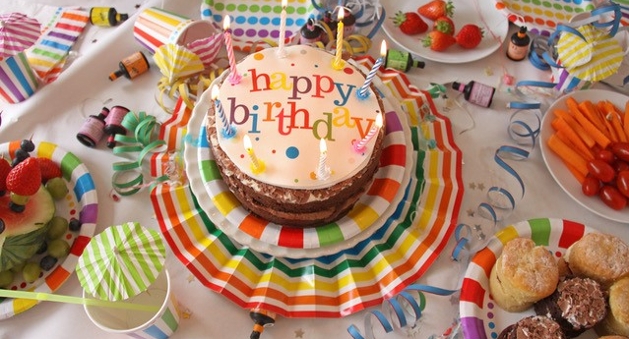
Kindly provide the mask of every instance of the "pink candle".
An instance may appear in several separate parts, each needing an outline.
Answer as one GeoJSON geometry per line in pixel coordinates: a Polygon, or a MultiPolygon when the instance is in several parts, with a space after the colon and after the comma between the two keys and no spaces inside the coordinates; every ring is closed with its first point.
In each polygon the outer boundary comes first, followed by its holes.
{"type": "Polygon", "coordinates": [[[383,124],[383,118],[381,113],[378,113],[376,117],[375,123],[370,130],[366,136],[359,142],[353,144],[353,147],[356,152],[360,153],[364,152],[365,148],[365,146],[378,132],[382,126],[383,124]]]}
{"type": "Polygon", "coordinates": [[[229,62],[230,70],[230,74],[228,78],[231,84],[234,85],[240,83],[241,77],[237,71],[235,59],[232,42],[231,35],[229,31],[230,25],[230,18],[227,14],[224,19],[223,25],[224,33],[224,39],[226,47],[229,62]]]}

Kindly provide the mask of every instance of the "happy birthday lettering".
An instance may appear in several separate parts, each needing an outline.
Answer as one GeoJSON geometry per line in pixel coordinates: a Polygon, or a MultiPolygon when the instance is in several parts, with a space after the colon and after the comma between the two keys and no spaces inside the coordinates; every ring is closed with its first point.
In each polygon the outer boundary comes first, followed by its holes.
{"type": "Polygon", "coordinates": [[[283,72],[265,73],[260,73],[255,69],[249,69],[252,83],[250,93],[279,90],[285,90],[288,95],[286,101],[266,101],[259,104],[256,109],[240,103],[236,97],[227,97],[228,107],[226,113],[231,123],[238,125],[251,124],[251,129],[246,133],[260,133],[260,123],[277,123],[277,132],[281,135],[290,135],[294,129],[311,129],[315,139],[324,138],[334,142],[334,134],[337,129],[342,127],[357,130],[361,139],[367,134],[375,120],[375,113],[373,118],[365,118],[353,116],[345,106],[351,95],[355,95],[356,85],[337,83],[330,77],[325,75],[299,76],[288,76],[283,72]],[[315,98],[332,98],[333,107],[325,109],[319,108],[317,112],[311,112],[308,107],[298,106],[302,99],[309,96],[315,98]],[[310,118],[314,115],[324,117],[314,120],[310,118]]]}

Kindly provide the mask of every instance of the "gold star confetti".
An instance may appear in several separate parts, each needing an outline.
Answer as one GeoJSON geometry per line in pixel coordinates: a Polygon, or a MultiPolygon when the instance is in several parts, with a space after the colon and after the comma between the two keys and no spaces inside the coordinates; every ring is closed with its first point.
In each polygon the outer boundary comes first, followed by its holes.
{"type": "Polygon", "coordinates": [[[192,283],[195,279],[194,275],[193,274],[189,274],[187,278],[188,283],[192,283]]]}
{"type": "Polygon", "coordinates": [[[479,224],[475,224],[473,227],[474,230],[477,231],[482,231],[481,225],[479,224]]]}
{"type": "Polygon", "coordinates": [[[181,304],[179,304],[180,314],[183,319],[189,319],[191,318],[193,313],[192,312],[191,310],[187,308],[183,308],[181,304]]]}
{"type": "Polygon", "coordinates": [[[472,182],[472,183],[469,184],[470,189],[476,189],[476,184],[472,182]]]}
{"type": "Polygon", "coordinates": [[[477,185],[478,189],[482,191],[483,190],[485,189],[485,185],[482,183],[478,183],[477,185]]]}
{"type": "Polygon", "coordinates": [[[300,328],[294,331],[295,335],[295,338],[303,338],[304,333],[303,329],[300,328]]]}
{"type": "Polygon", "coordinates": [[[490,76],[492,76],[494,74],[493,70],[494,69],[488,66],[484,69],[485,73],[485,75],[490,76]]]}
{"type": "Polygon", "coordinates": [[[474,217],[475,213],[472,209],[469,209],[466,211],[468,216],[470,217],[474,217]]]}

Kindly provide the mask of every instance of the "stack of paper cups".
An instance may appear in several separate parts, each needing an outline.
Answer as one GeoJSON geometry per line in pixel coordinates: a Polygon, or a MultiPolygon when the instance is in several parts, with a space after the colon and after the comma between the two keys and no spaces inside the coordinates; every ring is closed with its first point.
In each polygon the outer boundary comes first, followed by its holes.
{"type": "Polygon", "coordinates": [[[196,21],[181,15],[177,14],[156,7],[152,7],[146,9],[139,14],[135,22],[133,31],[135,39],[152,53],[154,53],[161,46],[168,43],[172,43],[184,46],[197,40],[208,37],[215,30],[211,22],[206,20],[200,20],[196,21]]]}
{"type": "Polygon", "coordinates": [[[24,101],[28,98],[35,92],[39,85],[36,77],[27,59],[26,55],[23,51],[0,60],[0,95],[7,103],[16,103],[24,101]]]}

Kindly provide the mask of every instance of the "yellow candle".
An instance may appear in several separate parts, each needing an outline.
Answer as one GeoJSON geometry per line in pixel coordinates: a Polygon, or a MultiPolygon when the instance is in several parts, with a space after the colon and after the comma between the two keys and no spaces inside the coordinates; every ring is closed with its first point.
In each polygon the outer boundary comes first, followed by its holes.
{"type": "Polygon", "coordinates": [[[343,38],[344,25],[342,21],[345,15],[344,12],[344,8],[340,7],[337,20],[338,21],[337,28],[337,35],[336,52],[335,57],[332,65],[335,70],[339,70],[343,69],[344,65],[344,61],[342,60],[343,38]]]}
{"type": "Polygon", "coordinates": [[[251,169],[254,174],[258,174],[264,171],[265,170],[265,166],[264,162],[257,158],[253,149],[251,140],[250,139],[248,135],[245,135],[243,139],[244,147],[249,157],[251,162],[250,167],[251,165],[251,169]]]}

